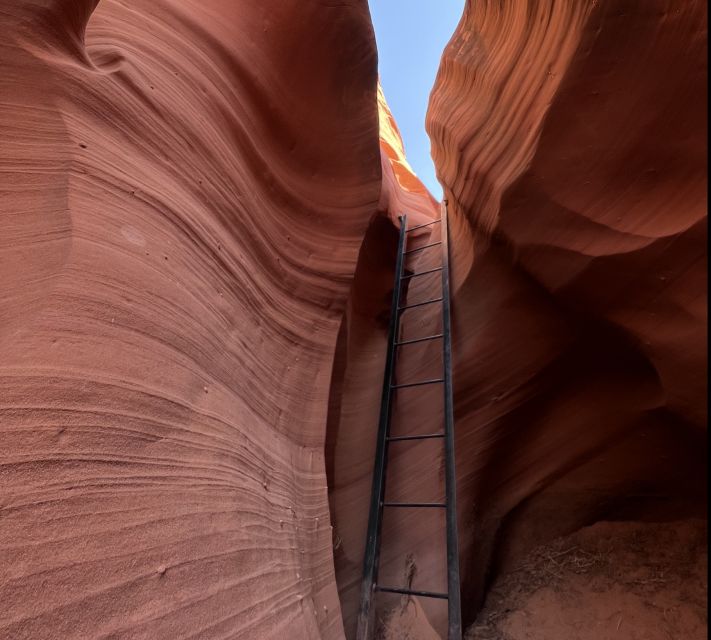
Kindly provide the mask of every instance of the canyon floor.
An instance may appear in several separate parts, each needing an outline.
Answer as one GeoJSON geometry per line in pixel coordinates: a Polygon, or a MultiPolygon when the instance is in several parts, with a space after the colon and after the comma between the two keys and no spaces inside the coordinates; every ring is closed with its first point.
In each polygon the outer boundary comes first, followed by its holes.
{"type": "Polygon", "coordinates": [[[470,627],[466,640],[541,640],[564,637],[573,640],[699,640],[706,637],[707,621],[707,522],[700,520],[686,520],[664,524],[632,522],[600,522],[535,550],[524,564],[496,579],[476,624],[470,627]]]}
{"type": "MultiPolygon", "coordinates": [[[[475,622],[465,634],[465,640],[549,640],[554,637],[572,640],[701,640],[707,637],[707,522],[700,519],[688,519],[669,523],[600,522],[536,548],[520,565],[505,572],[493,583],[484,607],[475,622]]],[[[416,601],[403,598],[400,609],[391,615],[381,629],[380,640],[436,640],[441,637],[428,625],[423,623],[424,613],[416,601]]]]}

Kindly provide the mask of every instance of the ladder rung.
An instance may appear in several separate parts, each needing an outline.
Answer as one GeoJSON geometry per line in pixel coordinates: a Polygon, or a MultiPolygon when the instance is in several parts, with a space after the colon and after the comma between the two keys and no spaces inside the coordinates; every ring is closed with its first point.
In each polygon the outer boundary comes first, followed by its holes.
{"type": "Polygon", "coordinates": [[[441,338],[443,337],[443,334],[435,334],[437,335],[428,336],[420,338],[397,342],[395,346],[398,346],[416,343],[441,338]]]}
{"type": "Polygon", "coordinates": [[[444,299],[441,297],[434,299],[425,301],[404,306],[398,308],[398,311],[402,311],[408,309],[421,306],[430,304],[442,301],[444,299]]]}
{"type": "Polygon", "coordinates": [[[416,252],[432,247],[436,246],[441,244],[441,240],[421,247],[410,250],[404,252],[404,255],[408,255],[412,253],[416,252]]]}
{"type": "Polygon", "coordinates": [[[448,594],[435,592],[414,590],[410,589],[391,587],[384,587],[376,585],[374,590],[383,592],[394,593],[441,599],[448,599],[448,594]]]}
{"type": "Polygon", "coordinates": [[[405,275],[401,277],[401,280],[407,279],[440,271],[442,270],[442,267],[439,267],[428,270],[411,274],[405,275]]]}
{"type": "Polygon", "coordinates": [[[418,382],[401,384],[393,385],[389,388],[393,389],[411,387],[432,384],[445,382],[443,378],[439,379],[435,379],[422,381],[418,382]]]}
{"type": "Polygon", "coordinates": [[[387,440],[390,441],[397,441],[416,440],[437,438],[441,438],[445,437],[445,433],[434,433],[430,434],[414,435],[396,436],[388,437],[387,440]]]}
{"type": "Polygon", "coordinates": [[[420,225],[417,225],[408,229],[406,229],[406,232],[408,232],[421,228],[429,226],[436,223],[441,222],[441,219],[437,219],[420,225]]]}
{"type": "Polygon", "coordinates": [[[392,507],[415,508],[446,508],[446,503],[424,503],[426,502],[419,503],[415,502],[411,503],[395,502],[385,502],[381,503],[383,507],[392,507]]]}

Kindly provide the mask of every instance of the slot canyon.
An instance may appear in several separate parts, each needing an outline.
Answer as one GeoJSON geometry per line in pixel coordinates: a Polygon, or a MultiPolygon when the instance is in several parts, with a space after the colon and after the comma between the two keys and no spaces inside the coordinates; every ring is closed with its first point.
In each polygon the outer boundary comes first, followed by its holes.
{"type": "MultiPolygon", "coordinates": [[[[355,638],[400,217],[417,226],[448,212],[451,256],[452,343],[462,614],[468,640],[701,640],[707,634],[707,249],[707,7],[701,0],[470,0],[442,56],[425,122],[444,202],[437,202],[413,171],[378,77],[378,56],[367,0],[13,0],[0,5],[0,497],[0,640],[338,640],[355,638]]],[[[382,578],[424,589],[447,586],[442,516],[397,510],[383,521],[382,578]]],[[[378,602],[379,636],[387,640],[445,639],[448,611],[443,602],[385,594],[378,602]]],[[[399,473],[387,494],[402,499],[437,499],[444,481],[444,456],[429,441],[398,447],[390,463],[399,473]]],[[[442,422],[439,392],[417,391],[396,398],[394,414],[406,434],[435,431],[442,422]]],[[[406,351],[398,374],[416,380],[438,365],[442,346],[425,342],[406,351]]],[[[404,293],[413,302],[439,295],[438,280],[423,278],[404,293]]],[[[438,330],[438,309],[429,309],[406,338],[438,330]]],[[[421,252],[404,263],[409,273],[428,268],[436,256],[421,252]]],[[[411,234],[416,247],[438,240],[436,224],[411,234]]]]}

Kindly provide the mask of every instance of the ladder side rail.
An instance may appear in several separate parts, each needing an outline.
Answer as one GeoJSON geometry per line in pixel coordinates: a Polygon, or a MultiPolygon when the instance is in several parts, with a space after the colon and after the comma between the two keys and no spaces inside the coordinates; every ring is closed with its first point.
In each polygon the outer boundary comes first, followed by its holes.
{"type": "Polygon", "coordinates": [[[448,581],[448,640],[462,640],[461,604],[456,497],[456,480],[455,457],[451,344],[450,280],[449,265],[449,228],[447,206],[447,201],[443,199],[441,232],[442,242],[442,316],[444,383],[445,474],[447,551],[448,581]]]}

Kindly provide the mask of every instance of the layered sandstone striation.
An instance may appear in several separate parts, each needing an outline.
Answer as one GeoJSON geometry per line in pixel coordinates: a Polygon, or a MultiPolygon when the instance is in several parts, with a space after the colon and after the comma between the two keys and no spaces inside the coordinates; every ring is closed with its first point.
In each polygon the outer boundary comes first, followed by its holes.
{"type": "MultiPolygon", "coordinates": [[[[0,290],[0,638],[351,638],[357,609],[399,215],[413,225],[439,216],[438,205],[413,173],[376,76],[376,50],[365,0],[202,1],[17,0],[0,9],[0,290]]],[[[427,119],[434,157],[451,216],[458,483],[465,619],[473,620],[491,580],[506,574],[528,551],[600,520],[677,520],[704,515],[706,335],[706,7],[698,1],[507,2],[471,0],[442,60],[427,119]]],[[[400,511],[384,521],[381,581],[437,590],[445,588],[444,529],[438,515],[400,511]]],[[[443,452],[422,441],[392,451],[389,499],[438,500],[443,489],[443,452]]],[[[425,638],[442,631],[447,611],[439,602],[381,599],[381,614],[425,638]]],[[[435,389],[396,399],[394,424],[399,433],[433,432],[441,426],[441,394],[435,389]]],[[[425,378],[441,365],[440,345],[426,342],[405,352],[396,375],[402,380],[425,378]]],[[[404,339],[438,331],[438,308],[425,308],[405,325],[404,339]]],[[[440,294],[438,277],[410,285],[406,298],[414,303],[440,294]]],[[[439,264],[437,250],[408,259],[408,271],[439,264]]],[[[436,224],[412,235],[412,247],[439,239],[436,224]]]]}
{"type": "Polygon", "coordinates": [[[0,637],[15,640],[74,638],[343,638],[343,630],[334,575],[323,447],[333,352],[361,242],[381,195],[375,46],[366,1],[294,0],[226,1],[18,0],[0,8],[0,376],[0,637]]]}
{"type": "Polygon", "coordinates": [[[480,605],[488,570],[495,576],[533,546],[600,519],[669,519],[701,514],[705,500],[706,334],[706,3],[646,2],[468,2],[464,16],[444,55],[427,116],[434,158],[454,222],[456,405],[460,509],[465,593],[470,617],[480,605]]]}
{"type": "MultiPolygon", "coordinates": [[[[428,122],[435,162],[449,202],[454,266],[454,341],[458,484],[465,620],[471,622],[482,603],[489,579],[517,565],[531,548],[601,519],[673,520],[704,513],[706,381],[705,6],[699,2],[682,8],[670,3],[531,3],[470,2],[446,51],[430,103],[428,122]]],[[[379,393],[364,382],[381,371],[389,290],[381,284],[368,328],[349,343],[344,385],[331,388],[340,401],[341,421],[330,420],[328,433],[337,428],[331,497],[337,539],[336,566],[347,633],[353,633],[379,393]]],[[[426,589],[444,588],[443,522],[422,513],[399,513],[385,520],[380,581],[426,589]]],[[[391,499],[438,500],[442,495],[443,455],[424,441],[393,450],[388,489],[391,499]]],[[[439,397],[421,393],[396,399],[397,433],[433,432],[440,426],[439,397]]],[[[420,380],[439,366],[437,347],[423,345],[402,360],[399,376],[420,380]]],[[[385,269],[394,260],[394,232],[386,246],[360,259],[385,269]]],[[[441,634],[447,608],[425,599],[417,605],[441,634]]],[[[414,338],[438,327],[434,309],[406,327],[414,338]]],[[[440,294],[435,277],[407,294],[420,301],[440,294]]],[[[365,295],[357,270],[352,304],[362,306],[365,295]]],[[[412,605],[393,597],[382,604],[406,614],[412,605]]],[[[437,264],[437,255],[419,258],[427,266],[437,264]]],[[[372,271],[362,281],[375,282],[372,271]]]]}

